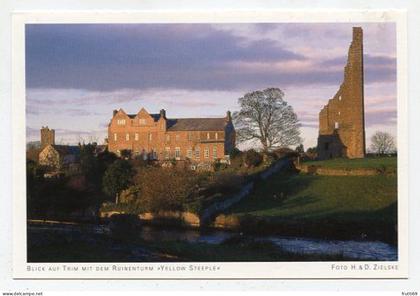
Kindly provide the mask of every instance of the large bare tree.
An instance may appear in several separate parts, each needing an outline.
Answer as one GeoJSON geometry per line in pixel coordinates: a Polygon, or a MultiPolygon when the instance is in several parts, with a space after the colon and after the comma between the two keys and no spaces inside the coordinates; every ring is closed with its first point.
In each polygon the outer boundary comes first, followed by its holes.
{"type": "Polygon", "coordinates": [[[371,138],[371,145],[370,147],[371,151],[377,154],[381,155],[385,154],[394,153],[396,150],[395,144],[392,135],[386,132],[377,131],[371,138]]]}
{"type": "Polygon", "coordinates": [[[258,140],[265,151],[278,147],[282,147],[299,144],[302,140],[300,136],[300,125],[297,116],[292,107],[283,100],[284,92],[277,88],[268,88],[262,91],[256,91],[249,93],[238,99],[238,103],[240,106],[240,111],[234,113],[233,117],[237,134],[238,141],[242,142],[252,140],[258,140]]]}

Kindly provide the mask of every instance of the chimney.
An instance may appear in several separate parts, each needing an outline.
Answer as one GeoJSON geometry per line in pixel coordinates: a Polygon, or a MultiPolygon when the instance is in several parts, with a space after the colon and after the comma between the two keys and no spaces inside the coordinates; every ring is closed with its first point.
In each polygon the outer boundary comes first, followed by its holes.
{"type": "Polygon", "coordinates": [[[232,121],[231,111],[227,111],[226,114],[226,119],[228,122],[232,121]]]}
{"type": "Polygon", "coordinates": [[[161,109],[160,112],[160,117],[166,118],[166,113],[165,109],[161,109]]]}
{"type": "Polygon", "coordinates": [[[118,112],[118,110],[114,109],[113,112],[113,118],[118,112]]]}

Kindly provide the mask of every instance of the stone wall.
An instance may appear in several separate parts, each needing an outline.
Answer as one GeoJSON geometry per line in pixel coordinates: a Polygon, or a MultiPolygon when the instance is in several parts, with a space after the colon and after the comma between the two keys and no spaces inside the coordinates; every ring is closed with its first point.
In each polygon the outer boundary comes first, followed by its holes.
{"type": "Polygon", "coordinates": [[[353,27],[353,38],[348,53],[348,59],[344,71],[344,79],[339,89],[332,99],[323,108],[319,114],[318,159],[327,159],[337,157],[360,158],[365,157],[365,134],[364,111],[364,77],[363,54],[363,35],[362,28],[358,27],[353,27]]]}
{"type": "Polygon", "coordinates": [[[306,165],[300,164],[302,165],[296,165],[297,169],[304,173],[320,175],[333,176],[367,176],[378,175],[382,173],[381,171],[373,168],[330,168],[322,167],[314,165],[306,165]]]}

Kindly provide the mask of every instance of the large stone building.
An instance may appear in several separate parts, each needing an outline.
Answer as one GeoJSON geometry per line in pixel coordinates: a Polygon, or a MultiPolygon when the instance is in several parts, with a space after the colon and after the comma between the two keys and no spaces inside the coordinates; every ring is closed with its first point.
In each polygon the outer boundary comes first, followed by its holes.
{"type": "Polygon", "coordinates": [[[348,53],[347,63],[344,69],[344,79],[339,89],[332,99],[323,108],[319,114],[319,133],[317,150],[319,159],[326,159],[338,157],[357,158],[361,158],[365,157],[365,131],[364,108],[364,78],[363,55],[363,35],[362,28],[358,27],[353,27],[353,38],[348,53]]]}
{"type": "Polygon", "coordinates": [[[229,153],[235,146],[235,133],[230,112],[228,111],[226,117],[218,118],[181,118],[175,119],[167,118],[165,110],[162,109],[159,114],[150,114],[143,108],[136,114],[126,114],[123,109],[118,110],[114,110],[113,115],[108,127],[108,147],[109,151],[119,154],[122,150],[129,150],[136,155],[141,155],[145,158],[157,160],[183,160],[188,159],[194,162],[212,162],[216,160],[223,160],[227,159],[229,153]]]}

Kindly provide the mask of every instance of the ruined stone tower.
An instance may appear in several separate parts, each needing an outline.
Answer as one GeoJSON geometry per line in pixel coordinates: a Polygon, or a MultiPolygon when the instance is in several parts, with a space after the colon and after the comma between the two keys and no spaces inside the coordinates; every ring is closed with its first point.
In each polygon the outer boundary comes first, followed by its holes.
{"type": "Polygon", "coordinates": [[[49,129],[48,126],[46,127],[42,127],[41,130],[41,148],[43,148],[48,145],[55,145],[55,130],[53,129],[49,129]]]}
{"type": "Polygon", "coordinates": [[[317,150],[319,159],[326,159],[338,157],[357,158],[361,158],[365,157],[365,134],[364,111],[364,80],[363,57],[363,32],[361,27],[353,27],[353,38],[348,53],[347,63],[344,69],[344,79],[339,89],[332,99],[323,108],[319,114],[319,133],[317,150]]]}

